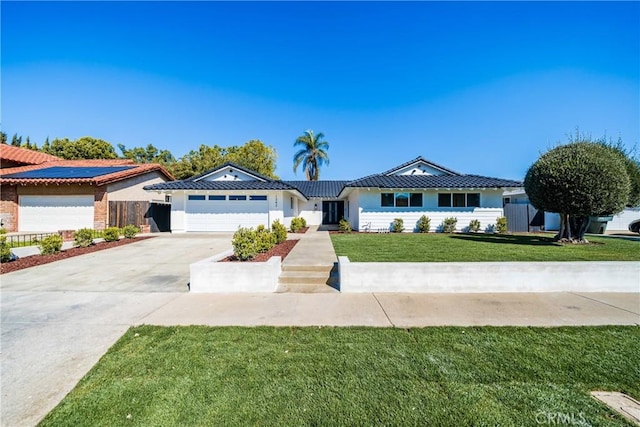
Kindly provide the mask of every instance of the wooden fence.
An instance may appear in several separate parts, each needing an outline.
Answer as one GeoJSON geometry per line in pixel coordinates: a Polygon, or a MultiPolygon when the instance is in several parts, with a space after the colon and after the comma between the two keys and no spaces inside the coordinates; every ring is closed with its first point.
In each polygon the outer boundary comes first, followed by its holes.
{"type": "Polygon", "coordinates": [[[109,201],[109,226],[120,227],[131,224],[135,225],[139,227],[148,226],[151,232],[170,231],[170,204],[155,203],[147,201],[109,201]]]}

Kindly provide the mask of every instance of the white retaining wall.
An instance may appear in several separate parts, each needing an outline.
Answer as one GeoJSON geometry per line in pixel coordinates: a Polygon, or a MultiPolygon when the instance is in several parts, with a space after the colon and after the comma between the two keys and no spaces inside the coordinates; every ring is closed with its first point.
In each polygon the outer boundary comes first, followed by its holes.
{"type": "Polygon", "coordinates": [[[266,262],[216,262],[232,254],[232,250],[217,255],[197,262],[190,265],[190,292],[199,293],[232,293],[255,292],[272,292],[276,290],[281,269],[281,257],[272,257],[266,262]]]}
{"type": "Polygon", "coordinates": [[[640,262],[459,262],[417,263],[351,263],[347,257],[339,257],[340,291],[345,293],[354,292],[450,293],[550,292],[640,292],[640,262]]]}

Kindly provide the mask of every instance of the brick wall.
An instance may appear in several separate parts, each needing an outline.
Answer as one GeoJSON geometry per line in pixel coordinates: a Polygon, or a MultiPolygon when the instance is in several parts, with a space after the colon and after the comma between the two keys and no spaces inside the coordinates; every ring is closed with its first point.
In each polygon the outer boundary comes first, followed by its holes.
{"type": "Polygon", "coordinates": [[[7,186],[5,185],[0,188],[0,216],[3,226],[7,231],[12,232],[17,231],[18,221],[18,198],[16,186],[7,186]]]}
{"type": "Polygon", "coordinates": [[[107,227],[108,221],[108,206],[107,187],[105,186],[95,187],[94,196],[94,230],[102,230],[107,227]]]}

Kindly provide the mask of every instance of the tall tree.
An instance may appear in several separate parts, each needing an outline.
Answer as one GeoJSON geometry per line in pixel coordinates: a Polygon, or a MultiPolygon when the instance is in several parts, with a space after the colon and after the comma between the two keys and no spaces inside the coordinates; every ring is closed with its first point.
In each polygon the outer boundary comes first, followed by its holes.
{"type": "Polygon", "coordinates": [[[241,146],[236,146],[222,147],[217,145],[211,146],[201,144],[197,151],[191,150],[176,162],[168,168],[177,179],[186,179],[215,168],[229,161],[266,176],[273,178],[277,178],[275,174],[275,161],[277,157],[275,149],[258,140],[251,140],[241,146]]]}
{"type": "Polygon", "coordinates": [[[306,179],[312,181],[317,181],[319,178],[320,167],[324,164],[329,164],[329,159],[327,151],[329,148],[329,142],[323,140],[324,135],[321,131],[315,136],[313,130],[306,130],[303,135],[299,136],[295,141],[294,146],[303,146],[294,156],[294,162],[293,169],[295,173],[298,167],[302,164],[302,168],[306,175],[306,179]]]}
{"type": "Polygon", "coordinates": [[[0,132],[0,143],[5,144],[7,144],[7,134],[4,132],[0,132]]]}
{"type": "Polygon", "coordinates": [[[17,134],[18,133],[14,134],[11,141],[11,145],[13,146],[20,147],[22,143],[22,136],[18,136],[17,134]]]}
{"type": "Polygon", "coordinates": [[[587,141],[579,141],[557,147],[542,155],[528,170],[524,182],[525,190],[531,202],[536,208],[546,211],[559,213],[561,221],[560,230],[556,238],[559,240],[575,242],[586,242],[584,235],[589,223],[589,216],[618,213],[622,210],[629,199],[630,181],[622,158],[610,149],[598,143],[587,141]]]}
{"type": "Polygon", "coordinates": [[[124,144],[118,144],[118,147],[122,153],[124,158],[130,159],[138,163],[159,163],[166,166],[175,162],[176,160],[170,151],[166,150],[160,150],[151,144],[148,144],[145,148],[141,147],[136,147],[129,149],[126,148],[124,144]]]}
{"type": "Polygon", "coordinates": [[[109,142],[99,139],[87,136],[74,140],[69,140],[68,138],[60,139],[55,139],[50,143],[48,148],[43,144],[43,151],[58,157],[69,160],[80,159],[114,159],[118,157],[113,146],[109,142]]]}

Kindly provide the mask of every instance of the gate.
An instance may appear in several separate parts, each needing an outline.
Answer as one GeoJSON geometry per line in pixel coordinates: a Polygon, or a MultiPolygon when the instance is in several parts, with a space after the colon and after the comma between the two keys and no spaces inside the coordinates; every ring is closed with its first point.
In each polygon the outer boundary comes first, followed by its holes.
{"type": "Polygon", "coordinates": [[[109,226],[114,227],[123,227],[127,225],[132,224],[138,227],[149,226],[149,230],[152,232],[170,231],[170,220],[171,204],[153,203],[146,201],[109,201],[109,226]]]}
{"type": "Polygon", "coordinates": [[[507,219],[507,227],[509,232],[536,232],[544,229],[544,212],[536,209],[533,205],[527,204],[508,204],[510,203],[504,205],[504,214],[507,219]]]}

